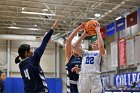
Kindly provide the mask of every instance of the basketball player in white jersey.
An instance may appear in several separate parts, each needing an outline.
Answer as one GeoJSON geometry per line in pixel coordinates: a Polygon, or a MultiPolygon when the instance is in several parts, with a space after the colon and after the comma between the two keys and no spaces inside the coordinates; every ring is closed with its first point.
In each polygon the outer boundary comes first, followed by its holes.
{"type": "Polygon", "coordinates": [[[104,44],[100,31],[100,27],[98,24],[96,27],[97,36],[97,40],[96,41],[92,43],[92,46],[91,44],[92,50],[90,51],[84,50],[78,47],[83,39],[87,36],[89,36],[86,31],[84,31],[80,38],[79,38],[77,42],[74,46],[74,48],[78,50],[81,54],[83,58],[82,59],[82,63],[81,70],[79,78],[79,93],[104,93],[103,90],[102,84],[100,76],[100,63],[101,57],[106,55],[106,50],[105,52],[104,44]]]}

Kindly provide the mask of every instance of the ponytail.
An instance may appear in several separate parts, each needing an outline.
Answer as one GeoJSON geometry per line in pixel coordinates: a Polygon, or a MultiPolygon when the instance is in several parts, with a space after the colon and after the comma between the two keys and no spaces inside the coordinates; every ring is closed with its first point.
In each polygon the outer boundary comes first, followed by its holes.
{"type": "Polygon", "coordinates": [[[25,54],[26,50],[28,53],[30,50],[30,45],[26,44],[23,44],[19,46],[18,51],[19,57],[18,55],[15,59],[15,62],[16,64],[20,62],[21,61],[20,58],[22,59],[26,58],[25,54]]]}
{"type": "Polygon", "coordinates": [[[21,56],[17,56],[15,59],[15,62],[16,64],[20,62],[21,60],[18,58],[21,56]]]}

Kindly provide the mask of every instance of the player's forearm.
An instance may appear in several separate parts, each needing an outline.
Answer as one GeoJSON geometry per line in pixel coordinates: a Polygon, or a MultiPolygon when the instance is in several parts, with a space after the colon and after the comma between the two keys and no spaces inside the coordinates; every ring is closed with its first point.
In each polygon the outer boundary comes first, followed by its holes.
{"type": "Polygon", "coordinates": [[[79,27],[81,26],[78,27],[73,31],[72,32],[69,36],[67,40],[66,40],[65,53],[66,59],[66,63],[67,63],[71,56],[71,42],[74,37],[78,32],[81,28],[79,27]]]}
{"type": "Polygon", "coordinates": [[[80,26],[78,27],[73,31],[72,32],[68,38],[67,41],[72,41],[72,40],[77,33],[81,30],[80,26]]]}
{"type": "Polygon", "coordinates": [[[68,39],[72,40],[77,33],[79,32],[80,28],[81,27],[79,27],[75,29],[70,35],[68,39]]]}
{"type": "Polygon", "coordinates": [[[104,42],[102,38],[101,33],[100,31],[97,31],[97,35],[98,41],[101,46],[104,46],[104,42]]]}
{"type": "Polygon", "coordinates": [[[82,40],[86,37],[85,34],[82,34],[82,35],[75,44],[74,47],[75,48],[77,49],[77,47],[78,49],[81,44],[82,40]]]}
{"type": "Polygon", "coordinates": [[[45,33],[45,35],[39,48],[38,47],[38,51],[41,57],[41,55],[42,55],[50,39],[54,31],[55,30],[50,29],[46,35],[45,33]]]}
{"type": "Polygon", "coordinates": [[[51,28],[48,32],[49,33],[46,33],[39,48],[38,50],[40,53],[42,55],[51,37],[54,31],[58,25],[59,16],[54,23],[51,28]]]}
{"type": "Polygon", "coordinates": [[[106,53],[104,46],[104,42],[101,35],[100,29],[96,29],[98,30],[97,33],[98,42],[101,55],[105,55],[106,53]]]}

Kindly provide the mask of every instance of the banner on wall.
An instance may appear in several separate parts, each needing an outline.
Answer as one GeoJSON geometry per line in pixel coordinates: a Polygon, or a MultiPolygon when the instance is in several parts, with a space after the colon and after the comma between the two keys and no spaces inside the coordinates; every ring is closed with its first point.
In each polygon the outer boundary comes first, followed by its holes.
{"type": "Polygon", "coordinates": [[[135,54],[134,49],[135,49],[134,46],[134,38],[130,39],[129,38],[126,42],[126,48],[127,54],[126,52],[127,60],[127,65],[133,64],[137,63],[135,61],[135,56],[134,52],[135,54]]]}
{"type": "Polygon", "coordinates": [[[118,50],[119,56],[119,66],[125,66],[126,64],[126,41],[123,37],[123,39],[120,39],[118,42],[118,46],[119,52],[118,50]]]}
{"type": "Polygon", "coordinates": [[[106,33],[107,31],[107,36],[111,36],[115,34],[115,23],[113,22],[111,23],[110,24],[106,26],[106,31],[107,29],[106,33]]]}
{"type": "Polygon", "coordinates": [[[103,38],[107,37],[106,36],[106,28],[105,27],[101,27],[100,30],[102,37],[103,38]]]}
{"type": "Polygon", "coordinates": [[[136,36],[138,37],[135,37],[135,49],[134,47],[135,51],[135,59],[136,63],[140,63],[140,55],[139,57],[140,53],[140,36],[136,36]]]}
{"type": "Polygon", "coordinates": [[[135,72],[133,73],[118,74],[115,74],[114,77],[114,86],[128,86],[128,87],[132,86],[132,83],[137,82],[138,84],[137,83],[136,87],[140,87],[140,72],[135,72]]]}
{"type": "Polygon", "coordinates": [[[105,75],[107,76],[101,76],[102,82],[104,87],[109,87],[110,85],[110,75],[105,75]]]}
{"type": "Polygon", "coordinates": [[[125,17],[122,18],[116,21],[116,31],[120,31],[125,29],[125,17]]]}
{"type": "Polygon", "coordinates": [[[140,8],[138,8],[138,11],[139,21],[140,23],[140,8]]]}
{"type": "Polygon", "coordinates": [[[138,8],[138,32],[140,29],[140,8],[138,8]]]}
{"type": "Polygon", "coordinates": [[[127,16],[127,27],[133,26],[133,25],[137,24],[137,11],[136,11],[128,15],[127,16]]]}
{"type": "Polygon", "coordinates": [[[112,42],[111,45],[111,67],[117,67],[118,65],[118,47],[117,42],[112,42]]]}

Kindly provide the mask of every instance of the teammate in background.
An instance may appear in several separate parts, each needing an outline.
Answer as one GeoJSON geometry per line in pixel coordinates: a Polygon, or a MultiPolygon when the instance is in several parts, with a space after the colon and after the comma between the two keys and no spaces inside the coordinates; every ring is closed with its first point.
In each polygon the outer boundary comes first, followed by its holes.
{"type": "Polygon", "coordinates": [[[97,26],[96,24],[97,40],[95,41],[91,44],[92,50],[90,51],[84,50],[80,48],[79,49],[79,45],[80,45],[82,40],[87,36],[89,36],[86,31],[84,31],[80,38],[79,38],[77,42],[74,46],[75,50],[76,48],[82,56],[83,57],[82,59],[82,63],[79,79],[79,93],[103,93],[103,89],[101,80],[100,75],[101,71],[100,73],[100,63],[101,57],[106,55],[106,52],[104,48],[104,43],[102,37],[101,38],[100,28],[99,23],[97,26]]]}
{"type": "Polygon", "coordinates": [[[67,39],[66,42],[65,51],[66,61],[65,59],[66,63],[67,77],[67,93],[78,93],[77,83],[79,76],[78,72],[79,72],[82,60],[82,58],[77,51],[73,49],[72,40],[77,33],[81,30],[83,29],[85,24],[84,23],[82,24],[73,31],[67,39]]]}
{"type": "Polygon", "coordinates": [[[45,77],[43,72],[40,66],[40,60],[48,43],[48,42],[50,39],[55,29],[58,24],[58,19],[60,18],[57,18],[57,19],[51,28],[45,35],[41,44],[34,52],[34,54],[32,51],[30,47],[30,45],[26,44],[24,44],[20,45],[18,49],[18,53],[19,55],[15,58],[15,62],[16,64],[19,63],[19,67],[21,75],[23,79],[24,85],[24,89],[25,93],[49,93],[48,87],[46,81],[45,82],[45,77]]]}
{"type": "Polygon", "coordinates": [[[0,93],[4,93],[4,82],[6,79],[6,74],[4,72],[0,71],[0,93]]]}

